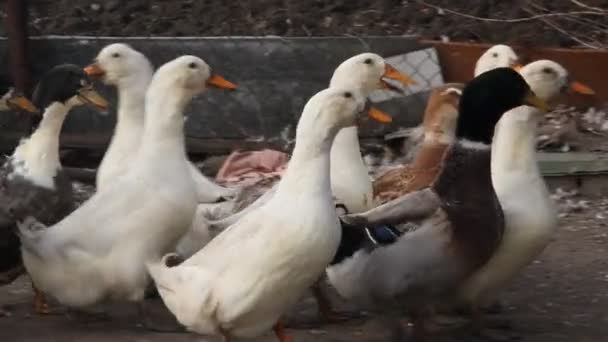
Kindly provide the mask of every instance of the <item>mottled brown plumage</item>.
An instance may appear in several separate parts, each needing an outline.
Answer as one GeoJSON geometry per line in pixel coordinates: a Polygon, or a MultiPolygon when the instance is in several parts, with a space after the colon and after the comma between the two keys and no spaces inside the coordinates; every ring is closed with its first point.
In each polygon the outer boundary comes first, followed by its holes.
{"type": "Polygon", "coordinates": [[[419,190],[430,185],[434,181],[441,170],[441,162],[447,149],[454,140],[459,98],[464,85],[456,83],[450,83],[437,88],[432,91],[425,111],[423,123],[424,131],[424,138],[414,159],[411,163],[388,171],[374,181],[374,197],[378,203],[385,203],[410,192],[419,190]]]}
{"type": "Polygon", "coordinates": [[[501,240],[504,229],[504,216],[499,202],[493,187],[490,168],[491,152],[488,146],[478,149],[467,149],[456,143],[447,153],[440,169],[444,170],[433,184],[432,188],[442,201],[441,207],[451,224],[451,247],[460,258],[465,261],[463,271],[468,275],[487,261],[501,240]]]}

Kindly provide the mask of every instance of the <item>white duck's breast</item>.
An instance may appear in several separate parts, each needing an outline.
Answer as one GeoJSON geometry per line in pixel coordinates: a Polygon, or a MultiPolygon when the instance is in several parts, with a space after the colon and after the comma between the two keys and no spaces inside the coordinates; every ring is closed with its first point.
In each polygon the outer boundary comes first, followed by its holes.
{"type": "Polygon", "coordinates": [[[55,184],[54,179],[61,167],[60,163],[56,157],[56,153],[48,153],[38,147],[27,143],[27,141],[17,148],[10,160],[12,168],[12,173],[8,175],[8,178],[19,176],[24,178],[31,182],[35,185],[49,189],[55,189],[55,184]]]}
{"type": "Polygon", "coordinates": [[[534,260],[549,243],[557,228],[557,213],[553,202],[550,198],[544,182],[540,176],[533,174],[521,172],[512,172],[508,175],[501,173],[500,182],[495,182],[496,191],[505,216],[505,230],[501,244],[492,257],[486,264],[464,283],[461,293],[465,300],[474,302],[480,300],[485,301],[489,300],[526,266],[534,260]]]}
{"type": "Polygon", "coordinates": [[[64,304],[74,306],[90,305],[106,297],[138,300],[142,298],[148,279],[145,262],[157,258],[173,249],[178,240],[188,229],[196,206],[194,189],[187,168],[183,165],[181,174],[162,171],[160,167],[145,175],[130,174],[112,184],[104,191],[97,193],[79,209],[56,225],[48,228],[52,234],[45,235],[44,247],[38,252],[48,252],[41,258],[24,253],[25,265],[39,287],[55,297],[64,304]],[[154,179],[164,179],[159,175],[171,175],[176,176],[172,183],[159,183],[154,179]],[[87,287],[72,286],[69,282],[86,283],[87,287]],[[63,278],[56,275],[65,273],[71,276],[63,278]],[[89,283],[89,279],[97,280],[89,283]]]}
{"type": "Polygon", "coordinates": [[[360,148],[358,138],[358,132],[356,127],[350,127],[340,130],[333,142],[330,153],[331,159],[330,176],[332,193],[337,202],[344,204],[348,209],[350,213],[356,213],[366,211],[373,207],[373,188],[368,169],[361,156],[360,148]]]}
{"type": "Polygon", "coordinates": [[[281,211],[275,206],[266,207],[244,218],[242,223],[248,225],[258,221],[263,227],[248,226],[243,228],[238,224],[220,235],[200,253],[208,265],[215,268],[219,274],[214,293],[219,302],[218,320],[221,324],[231,329],[231,334],[241,337],[254,336],[270,328],[284,312],[297,302],[303,292],[314,283],[334,256],[340,239],[340,232],[333,208],[316,208],[319,205],[306,200],[305,205],[299,206],[292,202],[281,211]]]}
{"type": "Polygon", "coordinates": [[[506,234],[511,234],[515,231],[523,237],[545,239],[545,235],[553,233],[556,225],[557,216],[556,209],[553,202],[550,197],[544,181],[540,175],[526,172],[511,172],[493,176],[495,190],[504,212],[506,225],[506,234]]]}
{"type": "Polygon", "coordinates": [[[345,205],[350,213],[356,213],[363,212],[372,208],[373,206],[373,189],[370,181],[361,182],[361,177],[348,173],[338,176],[344,183],[339,182],[332,180],[331,184],[336,203],[340,203],[345,205]]]}

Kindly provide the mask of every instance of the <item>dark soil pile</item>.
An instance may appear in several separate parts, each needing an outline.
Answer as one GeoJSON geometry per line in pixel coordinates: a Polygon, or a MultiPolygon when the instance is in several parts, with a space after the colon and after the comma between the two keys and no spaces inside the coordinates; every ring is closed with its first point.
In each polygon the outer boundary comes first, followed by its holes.
{"type": "Polygon", "coordinates": [[[491,43],[528,43],[538,45],[568,47],[585,45],[608,46],[608,0],[586,0],[582,2],[569,0],[372,0],[263,0],[241,1],[209,0],[37,0],[30,2],[30,20],[31,34],[141,36],[217,36],[240,35],[318,36],[339,35],[391,35],[418,34],[426,38],[491,43]],[[497,19],[529,18],[541,14],[538,18],[513,22],[497,22],[470,18],[465,15],[497,19]],[[453,10],[466,15],[454,14],[453,10]],[[578,14],[559,15],[574,12],[578,14]]]}

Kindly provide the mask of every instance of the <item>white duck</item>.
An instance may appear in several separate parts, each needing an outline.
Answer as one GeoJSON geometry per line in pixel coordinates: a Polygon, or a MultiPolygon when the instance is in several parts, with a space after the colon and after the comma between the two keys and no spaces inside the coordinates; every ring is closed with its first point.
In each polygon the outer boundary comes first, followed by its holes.
{"type": "MultiPolygon", "coordinates": [[[[93,64],[88,66],[84,69],[89,75],[101,77],[106,84],[116,86],[119,93],[119,99],[116,128],[109,146],[98,169],[96,183],[98,191],[102,190],[114,182],[117,176],[127,173],[141,142],[145,118],[145,94],[153,74],[153,67],[149,60],[143,54],[126,44],[116,43],[107,46],[100,51],[93,64]]],[[[202,174],[194,164],[189,164],[195,184],[199,203],[213,203],[222,198],[229,198],[233,196],[236,190],[222,187],[214,183],[202,174]]],[[[218,79],[213,81],[230,88],[232,86],[218,79]]]]}
{"type": "Polygon", "coordinates": [[[331,88],[321,91],[310,99],[304,109],[297,128],[295,149],[288,167],[273,197],[216,237],[204,248],[178,266],[167,267],[168,255],[157,263],[149,264],[149,270],[166,305],[179,321],[190,330],[202,334],[223,336],[225,342],[233,338],[258,336],[274,326],[280,341],[289,340],[277,323],[282,315],[295,304],[302,295],[319,277],[336,252],[341,234],[330,186],[330,151],[333,139],[341,128],[354,125],[357,114],[364,109],[365,97],[356,87],[344,88],[331,88]]]}
{"type": "MultiPolygon", "coordinates": [[[[355,213],[371,209],[374,205],[372,183],[368,173],[368,169],[361,155],[357,127],[348,127],[339,131],[332,146],[330,155],[332,167],[331,172],[331,188],[337,203],[343,204],[349,212],[355,213]]],[[[398,82],[404,86],[410,85],[415,83],[412,79],[404,75],[388,63],[379,55],[372,53],[362,53],[346,60],[337,67],[330,81],[330,87],[354,86],[360,88],[364,96],[369,96],[373,91],[381,89],[398,90],[382,79],[386,78],[398,82]]],[[[246,208],[238,212],[218,220],[210,221],[204,217],[209,212],[205,206],[199,206],[197,217],[189,234],[184,237],[178,246],[178,253],[186,258],[204,246],[216,233],[233,224],[246,214],[267,202],[276,190],[276,185],[252,202],[234,204],[236,208],[246,208]]],[[[372,117],[379,122],[390,122],[390,117],[377,113],[372,117]]],[[[253,192],[261,193],[256,188],[253,192]]]]}
{"type": "Polygon", "coordinates": [[[172,250],[179,239],[189,227],[196,207],[196,194],[185,151],[183,127],[185,120],[182,113],[191,98],[204,90],[217,76],[212,76],[208,64],[195,56],[182,56],[164,65],[155,74],[146,95],[146,123],[140,150],[128,173],[97,193],[70,215],[55,225],[47,227],[31,218],[20,223],[19,227],[24,263],[37,286],[66,306],[75,307],[84,307],[107,299],[137,301],[142,300],[149,278],[145,265],[146,261],[157,260],[165,253],[172,250]]]}
{"type": "MultiPolygon", "coordinates": [[[[536,137],[538,122],[543,113],[535,107],[521,106],[506,112],[496,127],[492,148],[492,158],[491,165],[493,186],[504,212],[505,220],[505,231],[500,245],[490,260],[464,283],[460,290],[460,299],[474,309],[487,304],[516,276],[544,250],[557,229],[557,214],[538,165],[536,154],[536,137]]],[[[550,60],[539,60],[525,66],[519,71],[537,96],[546,101],[554,100],[562,91],[568,88],[568,72],[560,65],[550,60]]],[[[593,91],[576,82],[570,85],[576,91],[589,93],[593,91]]]]}
{"type": "Polygon", "coordinates": [[[518,63],[519,59],[518,57],[512,48],[506,45],[499,44],[491,47],[487,50],[481,55],[476,63],[474,71],[474,75],[475,77],[484,72],[500,67],[514,67],[518,63]]]}

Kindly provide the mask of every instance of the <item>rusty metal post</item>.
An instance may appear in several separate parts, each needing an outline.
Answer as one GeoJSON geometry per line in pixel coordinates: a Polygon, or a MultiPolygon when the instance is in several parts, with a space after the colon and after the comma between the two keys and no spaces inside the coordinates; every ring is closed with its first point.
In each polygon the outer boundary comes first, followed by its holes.
{"type": "Polygon", "coordinates": [[[8,40],[8,58],[9,64],[8,69],[17,90],[22,91],[29,95],[31,83],[27,58],[27,21],[28,7],[27,0],[6,0],[5,5],[5,12],[7,16],[5,23],[5,27],[8,40]]]}

